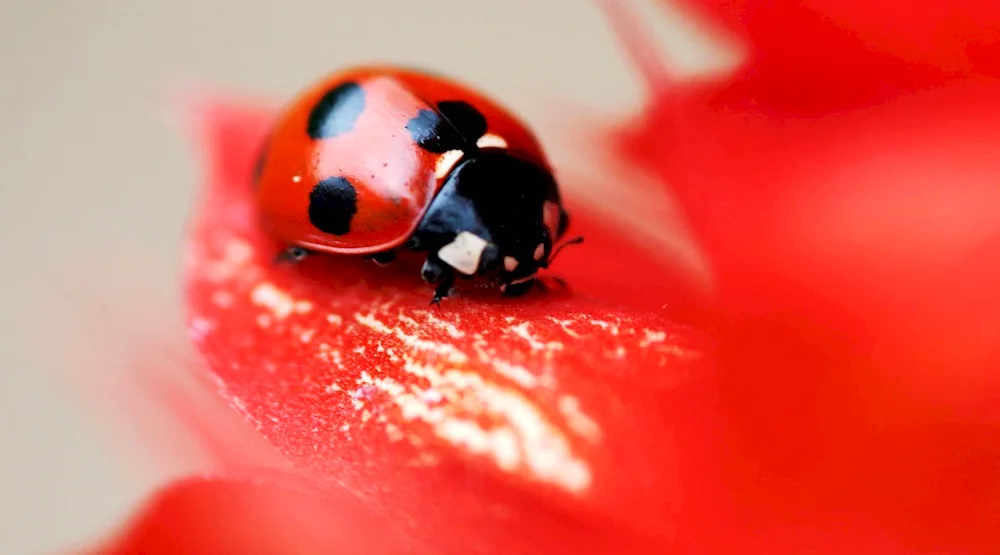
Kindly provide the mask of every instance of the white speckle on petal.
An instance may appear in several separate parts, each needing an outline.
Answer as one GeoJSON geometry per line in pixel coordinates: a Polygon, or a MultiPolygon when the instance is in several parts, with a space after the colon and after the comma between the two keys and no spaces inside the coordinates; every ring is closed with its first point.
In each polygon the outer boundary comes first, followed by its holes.
{"type": "Polygon", "coordinates": [[[602,330],[609,331],[612,336],[618,336],[620,331],[618,325],[606,321],[593,319],[594,320],[589,320],[591,324],[602,329],[602,330]]]}
{"type": "Polygon", "coordinates": [[[644,348],[650,346],[651,344],[665,341],[666,337],[666,333],[662,331],[655,331],[647,329],[644,329],[644,338],[639,342],[639,347],[644,348]]]}
{"type": "Polygon", "coordinates": [[[565,395],[560,398],[559,403],[559,408],[571,428],[582,437],[592,442],[598,441],[602,434],[601,430],[598,424],[581,411],[579,401],[576,397],[565,395]]]}
{"type": "Polygon", "coordinates": [[[403,388],[396,380],[384,379],[376,380],[376,386],[394,402],[404,419],[422,422],[430,426],[436,436],[472,454],[489,457],[501,470],[508,472],[526,472],[537,479],[559,486],[572,493],[583,493],[590,487],[592,479],[590,468],[573,451],[572,444],[562,431],[526,397],[516,390],[486,380],[476,373],[424,364],[408,357],[403,369],[428,384],[403,388]],[[443,391],[452,403],[430,404],[428,397],[430,391],[443,391]]]}
{"type": "Polygon", "coordinates": [[[579,338],[582,336],[580,334],[570,328],[569,326],[574,323],[572,320],[561,320],[557,318],[551,317],[546,317],[550,320],[560,325],[563,331],[569,336],[575,338],[579,338]]]}
{"type": "Polygon", "coordinates": [[[537,351],[556,350],[561,350],[565,347],[559,342],[545,342],[539,341],[528,329],[531,323],[526,321],[510,328],[511,332],[528,342],[532,349],[537,351]]]}
{"type": "MultiPolygon", "coordinates": [[[[422,313],[426,321],[442,329],[444,329],[449,336],[456,339],[464,337],[465,333],[458,328],[455,323],[440,319],[430,312],[424,311],[422,313]]],[[[460,322],[457,313],[453,315],[454,322],[460,322]]]]}
{"type": "Polygon", "coordinates": [[[274,317],[280,320],[285,318],[294,313],[304,314],[309,312],[312,308],[312,304],[308,301],[303,300],[297,301],[289,294],[270,283],[265,282],[258,285],[251,293],[251,299],[254,304],[269,309],[274,317]]]}
{"type": "MultiPolygon", "coordinates": [[[[407,334],[397,327],[390,327],[373,316],[359,314],[354,317],[359,323],[375,331],[395,337],[412,349],[433,352],[446,357],[450,362],[458,364],[465,363],[468,359],[467,355],[453,345],[446,343],[424,339],[416,335],[407,334]]],[[[392,359],[395,355],[391,348],[386,351],[392,359]]]]}
{"type": "Polygon", "coordinates": [[[512,364],[500,359],[492,358],[490,361],[494,369],[500,374],[521,386],[527,389],[535,388],[538,384],[538,380],[534,374],[522,366],[512,364]]]}
{"type": "Polygon", "coordinates": [[[229,239],[223,244],[221,256],[207,264],[205,275],[208,280],[216,283],[228,280],[240,274],[243,269],[252,259],[254,251],[250,244],[240,239],[229,239]]]}

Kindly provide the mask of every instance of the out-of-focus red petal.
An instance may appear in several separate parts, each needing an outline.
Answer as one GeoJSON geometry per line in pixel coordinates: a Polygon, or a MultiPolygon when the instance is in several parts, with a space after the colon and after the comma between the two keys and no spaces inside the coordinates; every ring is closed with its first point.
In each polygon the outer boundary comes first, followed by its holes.
{"type": "Polygon", "coordinates": [[[856,108],[893,97],[900,88],[924,88],[969,75],[1000,76],[1000,44],[995,40],[1000,32],[1000,6],[989,0],[880,0],[866,3],[837,0],[678,0],[708,14],[749,47],[749,56],[743,70],[721,96],[777,114],[818,116],[827,110],[856,108]]]}
{"type": "Polygon", "coordinates": [[[1000,196],[993,184],[1000,167],[992,154],[1000,142],[995,126],[1000,122],[1000,107],[992,100],[1000,89],[995,83],[969,83],[913,94],[872,110],[830,116],[821,120],[792,120],[779,122],[755,112],[721,110],[692,103],[683,107],[683,113],[660,113],[655,116],[671,123],[669,135],[645,133],[645,145],[635,145],[637,154],[653,162],[681,199],[692,225],[709,254],[719,288],[728,299],[745,305],[773,306],[777,298],[842,312],[872,314],[872,306],[904,308],[914,301],[932,299],[930,287],[940,270],[970,254],[1000,231],[997,218],[1000,196]]]}
{"type": "Polygon", "coordinates": [[[1000,326],[1000,223],[1000,162],[1000,84],[990,76],[997,58],[974,58],[980,29],[996,28],[996,10],[981,3],[963,15],[942,4],[905,3],[906,17],[888,17],[904,9],[904,3],[748,2],[717,4],[745,34],[752,57],[734,80],[659,90],[650,110],[619,142],[624,158],[655,171],[677,195],[711,265],[728,322],[719,332],[720,398],[728,423],[724,478],[735,505],[730,528],[743,530],[743,548],[886,552],[890,546],[913,552],[988,553],[1000,551],[1000,454],[1000,354],[994,342],[1000,326]],[[909,25],[932,24],[947,40],[933,44],[909,25]],[[854,538],[839,549],[831,537],[854,538]],[[810,38],[791,46],[791,34],[810,38]],[[909,38],[928,50],[910,49],[909,38]]]}
{"type": "MultiPolygon", "coordinates": [[[[711,346],[699,333],[670,319],[661,304],[654,312],[622,307],[611,288],[601,297],[572,291],[575,275],[563,273],[571,289],[509,300],[467,288],[438,307],[429,306],[432,290],[421,282],[414,265],[383,269],[361,260],[330,256],[308,258],[295,266],[274,262],[278,249],[256,226],[249,174],[271,112],[206,99],[195,119],[209,159],[211,180],[200,203],[188,253],[187,282],[190,331],[227,398],[259,431],[316,483],[342,486],[437,553],[646,553],[668,543],[684,520],[682,508],[699,506],[712,491],[712,475],[701,454],[715,449],[711,346]]],[[[622,260],[621,272],[628,276],[630,260],[622,260]]]]}
{"type": "Polygon", "coordinates": [[[328,490],[321,496],[303,487],[285,483],[271,476],[245,480],[231,479],[193,478],[170,484],[153,495],[111,542],[87,553],[94,555],[162,555],[183,553],[187,555],[247,554],[278,554],[325,555],[329,554],[394,555],[411,552],[405,547],[408,543],[390,521],[380,518],[352,496],[342,492],[339,496],[328,490]]]}
{"type": "MultiPolygon", "coordinates": [[[[997,101],[998,81],[973,74],[932,88],[916,89],[897,84],[887,89],[890,96],[861,110],[830,110],[821,117],[781,117],[756,104],[751,90],[740,99],[717,95],[725,83],[703,84],[659,92],[646,116],[620,136],[622,157],[655,171],[679,198],[689,222],[709,258],[719,290],[729,306],[748,313],[773,313],[776,305],[836,319],[888,320],[894,326],[904,312],[944,300],[942,276],[953,264],[972,257],[984,264],[988,245],[1000,234],[1000,195],[994,186],[1000,167],[993,155],[1000,143],[1000,105],[997,101]]],[[[719,4],[735,13],[762,11],[793,18],[797,10],[784,4],[749,2],[719,4]]],[[[903,3],[880,2],[871,16],[885,35],[905,31],[911,20],[885,22],[877,14],[903,3]]],[[[809,10],[842,12],[846,4],[814,2],[809,10]]],[[[933,12],[944,29],[951,23],[935,6],[933,12]]],[[[869,56],[878,56],[886,50],[868,42],[869,56]]],[[[768,50],[755,34],[749,49],[768,50]]],[[[869,35],[851,27],[856,40],[868,40],[869,35]]],[[[854,90],[852,83],[838,81],[840,88],[854,90]]],[[[784,79],[797,81],[799,73],[789,72],[784,79]]],[[[958,44],[969,37],[960,34],[951,38],[958,44]]],[[[981,25],[994,20],[982,14],[981,25]]],[[[750,29],[755,18],[743,22],[750,29]]]]}

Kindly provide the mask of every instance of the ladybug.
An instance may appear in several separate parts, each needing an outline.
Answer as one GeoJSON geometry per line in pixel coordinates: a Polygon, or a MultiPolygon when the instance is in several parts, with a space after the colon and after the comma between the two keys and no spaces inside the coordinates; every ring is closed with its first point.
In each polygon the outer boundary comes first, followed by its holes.
{"type": "Polygon", "coordinates": [[[583,241],[580,237],[556,247],[570,225],[552,169],[537,139],[524,123],[491,98],[448,78],[402,67],[364,66],[344,70],[325,78],[295,98],[278,117],[262,151],[255,173],[255,198],[264,229],[288,247],[280,258],[297,260],[314,253],[364,255],[383,265],[392,261],[400,249],[427,254],[420,273],[424,281],[437,286],[431,303],[438,303],[451,292],[456,276],[470,279],[477,276],[493,280],[506,295],[521,295],[535,283],[539,269],[547,268],[562,246],[583,241]]]}

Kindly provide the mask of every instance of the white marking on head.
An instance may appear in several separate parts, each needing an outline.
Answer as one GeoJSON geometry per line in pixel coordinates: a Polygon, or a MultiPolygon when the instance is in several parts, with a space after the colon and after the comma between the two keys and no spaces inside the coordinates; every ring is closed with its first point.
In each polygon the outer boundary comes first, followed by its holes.
{"type": "Polygon", "coordinates": [[[518,264],[518,260],[510,256],[506,256],[503,260],[505,270],[509,272],[513,272],[517,268],[518,264]]]}
{"type": "Polygon", "coordinates": [[[547,228],[553,241],[559,238],[557,236],[561,215],[560,206],[556,203],[551,201],[546,201],[543,208],[543,218],[544,224],[547,228]]]}
{"type": "Polygon", "coordinates": [[[443,179],[454,167],[464,154],[462,150],[450,150],[440,155],[436,163],[435,170],[435,177],[438,179],[443,179]]]}
{"type": "Polygon", "coordinates": [[[533,254],[533,258],[537,261],[539,261],[544,257],[545,253],[545,247],[544,243],[540,243],[536,248],[533,254]]]}
{"type": "Polygon", "coordinates": [[[458,271],[467,275],[475,274],[479,266],[482,255],[488,244],[485,240],[467,231],[463,231],[456,236],[455,240],[441,248],[437,254],[440,259],[458,271]]]}
{"type": "Polygon", "coordinates": [[[498,135],[487,133],[480,138],[477,142],[477,146],[480,148],[500,148],[504,149],[508,147],[506,140],[498,135]]]}

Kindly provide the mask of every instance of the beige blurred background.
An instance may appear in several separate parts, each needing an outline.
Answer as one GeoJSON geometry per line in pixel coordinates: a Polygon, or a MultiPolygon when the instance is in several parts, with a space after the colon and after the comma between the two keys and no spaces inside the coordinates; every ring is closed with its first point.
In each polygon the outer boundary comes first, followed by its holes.
{"type": "MultiPolygon", "coordinates": [[[[179,242],[200,175],[189,145],[166,118],[163,93],[171,85],[187,81],[283,97],[340,65],[369,61],[396,61],[448,72],[492,92],[537,125],[544,141],[558,131],[550,122],[553,106],[576,107],[611,116],[636,109],[642,91],[595,2],[584,0],[289,0],[280,2],[225,0],[0,0],[0,242],[2,310],[0,314],[0,554],[59,553],[99,538],[157,483],[184,470],[137,464],[100,408],[114,399],[114,347],[134,345],[142,331],[130,327],[129,318],[153,320],[182,340],[177,285],[179,242]]],[[[677,27],[676,15],[655,12],[637,0],[675,60],[685,68],[699,68],[706,60],[688,27],[677,27]]]]}

